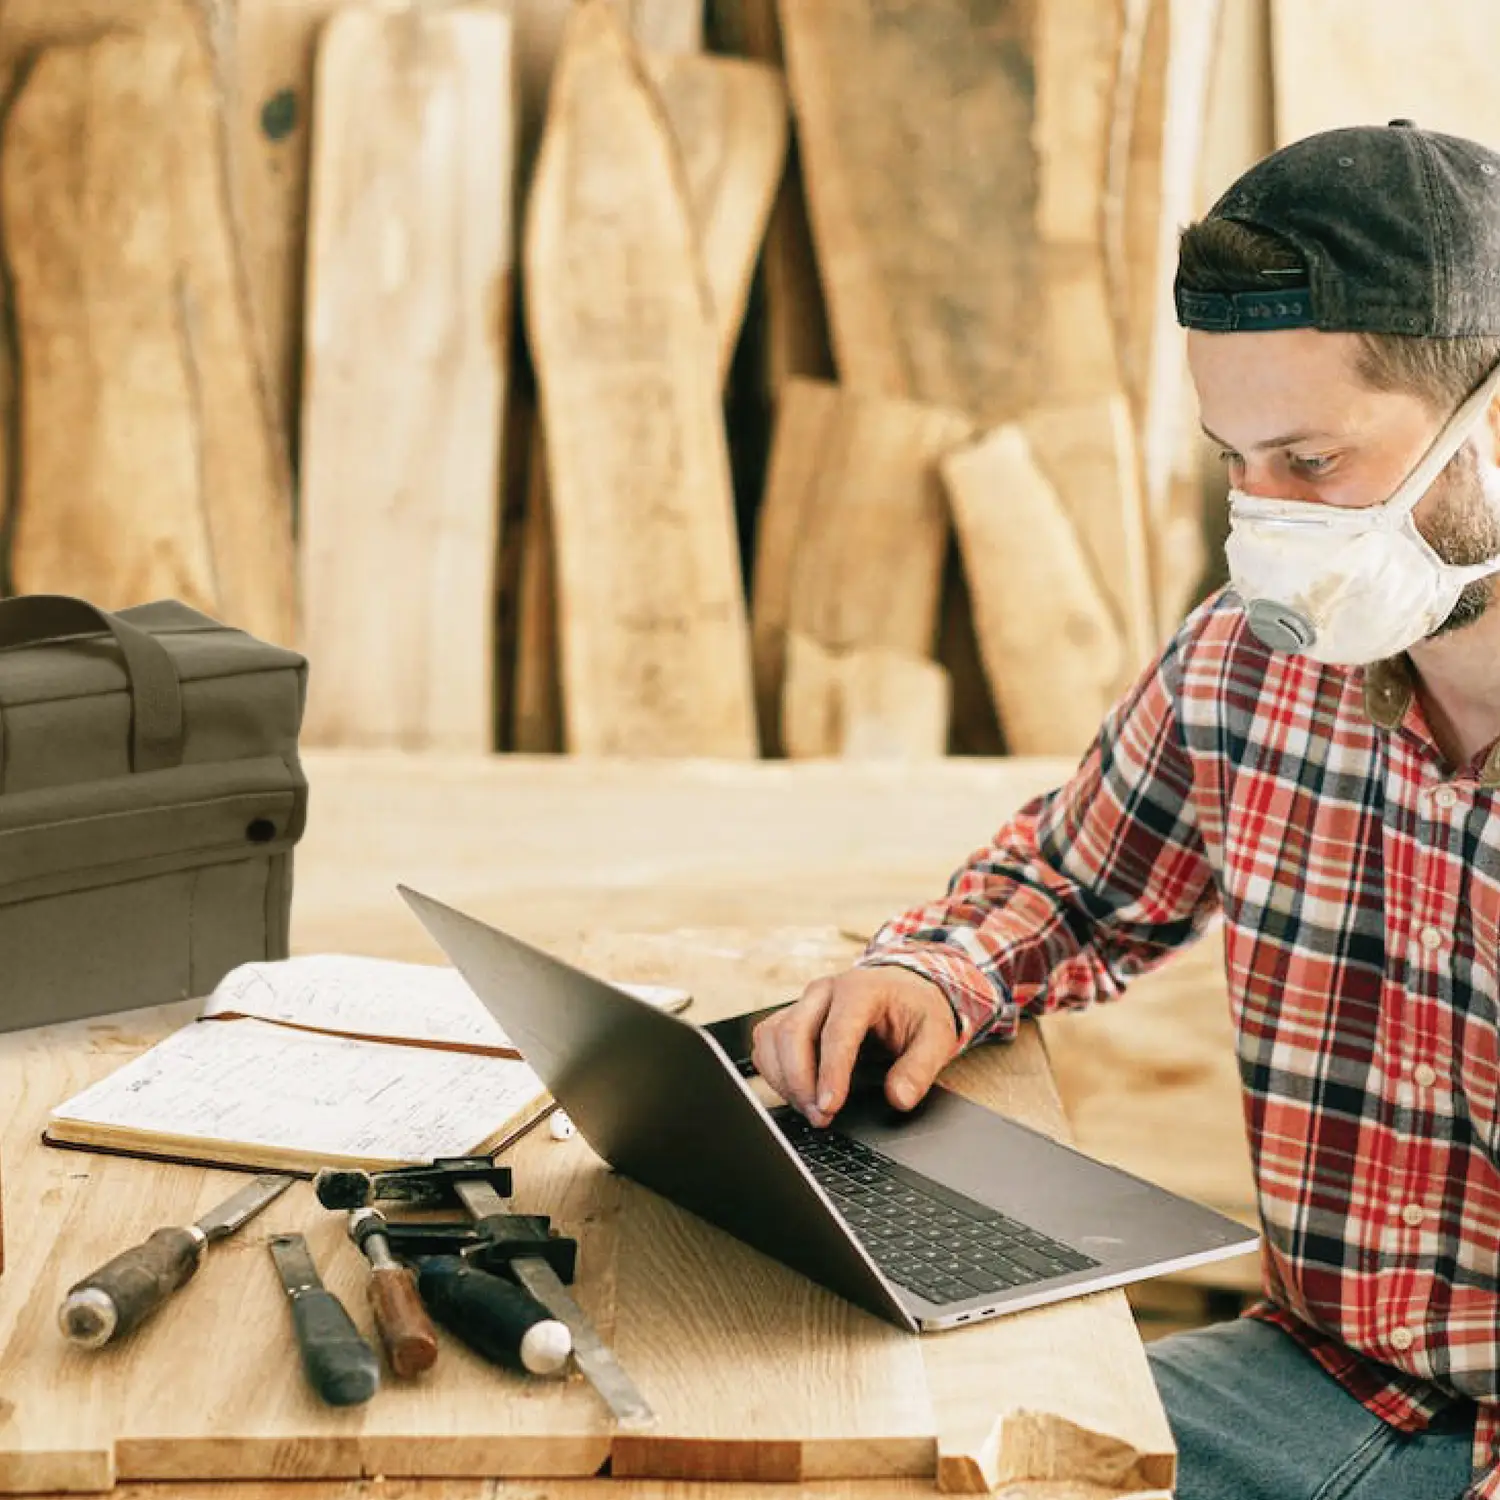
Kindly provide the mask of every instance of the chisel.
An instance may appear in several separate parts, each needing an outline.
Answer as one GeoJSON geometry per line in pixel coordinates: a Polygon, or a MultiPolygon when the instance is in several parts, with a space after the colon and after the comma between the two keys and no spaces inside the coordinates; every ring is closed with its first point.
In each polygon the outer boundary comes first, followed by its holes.
{"type": "Polygon", "coordinates": [[[329,1405],[341,1406],[357,1404],[369,1399],[380,1386],[379,1361],[374,1349],[364,1339],[341,1302],[323,1286],[302,1234],[283,1234],[269,1240],[270,1251],[291,1304],[296,1336],[305,1373],[316,1394],[329,1405]]]}
{"type": "MultiPolygon", "coordinates": [[[[571,1294],[550,1262],[542,1255],[530,1253],[505,1257],[506,1268],[515,1281],[566,1327],[571,1335],[573,1359],[622,1426],[636,1429],[652,1427],[658,1421],[655,1412],[571,1294]]],[[[490,1249],[503,1250],[505,1221],[514,1217],[506,1213],[503,1200],[488,1182],[457,1179],[453,1188],[480,1229],[490,1226],[490,1249]]]]}
{"type": "Polygon", "coordinates": [[[418,1282],[422,1299],[438,1321],[484,1358],[523,1373],[552,1376],[565,1370],[572,1347],[570,1330],[521,1286],[466,1263],[459,1256],[437,1255],[420,1259],[418,1282]]]}
{"type": "Polygon", "coordinates": [[[124,1251],[70,1289],[59,1309],[58,1322],[66,1338],[86,1348],[98,1348],[133,1331],[195,1275],[208,1245],[229,1236],[283,1192],[295,1179],[289,1175],[261,1175],[190,1226],[158,1229],[144,1242],[124,1251]]]}

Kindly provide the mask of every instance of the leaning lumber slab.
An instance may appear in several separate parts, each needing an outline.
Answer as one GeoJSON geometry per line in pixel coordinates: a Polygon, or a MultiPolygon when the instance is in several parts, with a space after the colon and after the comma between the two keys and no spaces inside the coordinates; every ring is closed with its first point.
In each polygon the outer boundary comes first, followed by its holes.
{"type": "Polygon", "coordinates": [[[172,595],[268,640],[289,644],[295,639],[290,491],[285,459],[268,409],[227,202],[218,87],[203,37],[185,11],[144,31],[107,33],[90,42],[44,47],[9,113],[0,160],[0,214],[11,267],[21,364],[19,480],[11,555],[12,577],[21,592],[77,592],[109,607],[172,595]]]}
{"type": "Polygon", "coordinates": [[[617,17],[606,3],[585,0],[569,19],[528,207],[524,252],[527,324],[545,428],[555,551],[564,715],[570,751],[598,754],[752,756],[756,753],[748,636],[717,367],[717,331],[684,175],[665,115],[617,17]]]}
{"type": "Polygon", "coordinates": [[[313,664],[304,732],[309,743],[483,751],[494,746],[493,643],[500,440],[511,321],[513,109],[511,35],[508,14],[491,4],[426,8],[347,7],[324,30],[318,56],[302,430],[301,543],[304,642],[313,664]]]}

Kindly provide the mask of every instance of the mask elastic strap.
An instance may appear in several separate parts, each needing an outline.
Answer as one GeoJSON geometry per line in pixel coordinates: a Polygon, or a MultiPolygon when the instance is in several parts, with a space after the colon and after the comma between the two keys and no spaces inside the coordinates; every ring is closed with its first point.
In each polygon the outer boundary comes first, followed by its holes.
{"type": "Polygon", "coordinates": [[[1484,380],[1451,415],[1422,457],[1380,508],[1398,518],[1411,511],[1482,420],[1500,385],[1500,363],[1496,364],[1484,380]]]}

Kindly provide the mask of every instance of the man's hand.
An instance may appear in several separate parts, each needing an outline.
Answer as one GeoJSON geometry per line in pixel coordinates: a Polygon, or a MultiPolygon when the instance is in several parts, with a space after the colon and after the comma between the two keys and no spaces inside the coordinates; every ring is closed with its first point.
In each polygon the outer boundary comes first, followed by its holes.
{"type": "Polygon", "coordinates": [[[815,1125],[826,1125],[845,1102],[856,1057],[866,1036],[873,1035],[895,1058],[886,1078],[885,1097],[897,1108],[910,1109],[925,1095],[942,1067],[957,1053],[959,1042],[953,1011],[943,992],[932,982],[907,969],[890,965],[849,970],[811,983],[798,1001],[758,1024],[752,1037],[752,1060],[759,1074],[781,1097],[801,1111],[815,1125]]]}

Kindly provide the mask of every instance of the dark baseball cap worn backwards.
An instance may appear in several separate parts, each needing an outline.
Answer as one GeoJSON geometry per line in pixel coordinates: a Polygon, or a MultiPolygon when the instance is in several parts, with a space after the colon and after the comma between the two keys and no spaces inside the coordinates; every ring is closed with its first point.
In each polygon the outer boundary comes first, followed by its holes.
{"type": "Polygon", "coordinates": [[[1256,331],[1295,328],[1442,337],[1500,334],[1500,155],[1471,140],[1420,129],[1408,120],[1394,120],[1385,126],[1341,128],[1306,137],[1276,151],[1242,174],[1206,215],[1271,232],[1299,252],[1308,270],[1286,272],[1288,285],[1237,293],[1200,292],[1174,286],[1178,320],[1184,327],[1213,332],[1256,331]]]}

